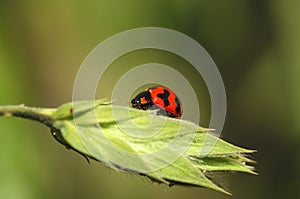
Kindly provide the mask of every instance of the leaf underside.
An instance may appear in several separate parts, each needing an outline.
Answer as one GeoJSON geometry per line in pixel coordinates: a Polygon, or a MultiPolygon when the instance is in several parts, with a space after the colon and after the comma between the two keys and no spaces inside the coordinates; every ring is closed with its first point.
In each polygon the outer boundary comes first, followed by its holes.
{"type": "Polygon", "coordinates": [[[255,152],[254,150],[248,150],[228,143],[210,134],[208,129],[203,128],[190,122],[156,115],[152,112],[133,109],[127,107],[115,106],[111,105],[108,101],[102,99],[94,102],[86,101],[70,103],[65,104],[58,108],[53,114],[55,128],[61,135],[68,146],[80,153],[97,160],[112,168],[132,173],[137,173],[148,177],[154,181],[171,185],[178,184],[183,185],[204,187],[219,191],[227,194],[231,194],[223,188],[216,184],[221,184],[215,180],[210,173],[222,171],[238,171],[252,174],[256,174],[253,167],[247,164],[255,162],[245,155],[255,152]]]}

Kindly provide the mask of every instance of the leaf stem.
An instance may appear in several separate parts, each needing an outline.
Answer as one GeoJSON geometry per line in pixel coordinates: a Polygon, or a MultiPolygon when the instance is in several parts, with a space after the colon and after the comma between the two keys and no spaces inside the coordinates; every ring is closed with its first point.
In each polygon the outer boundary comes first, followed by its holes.
{"type": "Polygon", "coordinates": [[[52,116],[56,109],[39,108],[33,107],[27,107],[22,104],[20,105],[14,105],[0,106],[0,116],[8,117],[12,116],[17,117],[19,117],[36,121],[42,123],[47,126],[51,128],[53,125],[54,120],[52,116]]]}

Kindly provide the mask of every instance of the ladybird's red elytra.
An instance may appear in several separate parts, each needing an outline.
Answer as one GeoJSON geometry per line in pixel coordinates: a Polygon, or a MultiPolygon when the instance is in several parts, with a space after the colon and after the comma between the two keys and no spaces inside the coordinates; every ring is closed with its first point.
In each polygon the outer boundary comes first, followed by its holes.
{"type": "Polygon", "coordinates": [[[149,88],[145,91],[140,92],[136,97],[131,100],[131,104],[133,108],[141,109],[146,110],[150,108],[155,105],[155,106],[159,107],[162,111],[158,113],[160,113],[165,112],[167,116],[172,117],[181,117],[182,113],[182,105],[177,95],[170,89],[166,87],[162,86],[155,86],[157,87],[153,87],[149,88]]]}

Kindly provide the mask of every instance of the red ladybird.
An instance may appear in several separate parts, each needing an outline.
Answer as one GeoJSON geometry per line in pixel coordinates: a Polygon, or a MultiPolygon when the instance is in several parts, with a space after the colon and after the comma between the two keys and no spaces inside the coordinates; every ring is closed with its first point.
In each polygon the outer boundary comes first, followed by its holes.
{"type": "Polygon", "coordinates": [[[131,103],[133,108],[141,109],[146,110],[150,108],[155,105],[161,109],[160,114],[161,114],[165,113],[167,116],[172,117],[181,117],[182,113],[182,105],[179,99],[173,91],[166,87],[162,86],[156,86],[158,87],[153,87],[149,88],[145,91],[140,92],[136,97],[132,99],[131,103]]]}

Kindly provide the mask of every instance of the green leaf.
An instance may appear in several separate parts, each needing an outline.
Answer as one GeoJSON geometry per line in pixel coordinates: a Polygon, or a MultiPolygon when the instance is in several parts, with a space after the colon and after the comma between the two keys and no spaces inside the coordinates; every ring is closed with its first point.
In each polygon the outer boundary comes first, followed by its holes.
{"type": "MultiPolygon", "coordinates": [[[[81,102],[73,105],[74,118],[62,117],[54,123],[55,127],[60,130],[65,140],[72,148],[109,166],[116,169],[148,176],[152,180],[170,185],[176,184],[207,187],[228,194],[228,192],[215,184],[206,176],[206,172],[223,171],[240,171],[255,174],[252,167],[246,164],[251,163],[250,159],[244,157],[244,153],[252,153],[256,151],[241,148],[228,143],[210,134],[208,129],[203,128],[190,122],[156,115],[152,112],[133,109],[127,107],[113,106],[104,101],[100,101],[92,105],[90,102],[81,102]]],[[[63,106],[58,109],[59,115],[68,115],[64,111],[69,111],[70,107],[63,106]]]]}
{"type": "Polygon", "coordinates": [[[109,167],[126,172],[143,175],[156,182],[163,183],[169,185],[176,185],[195,186],[208,188],[228,194],[231,194],[217,184],[222,184],[212,174],[215,172],[238,171],[252,174],[256,174],[253,167],[250,164],[256,163],[248,156],[256,150],[249,150],[231,144],[214,136],[210,129],[203,128],[193,123],[183,120],[160,116],[156,115],[156,111],[148,111],[138,110],[126,107],[110,105],[110,101],[103,99],[93,101],[84,101],[67,103],[56,109],[49,109],[26,107],[22,105],[18,106],[0,106],[0,116],[12,116],[25,118],[38,121],[50,127],[53,135],[59,142],[85,156],[96,160],[103,163],[109,167]]]}

